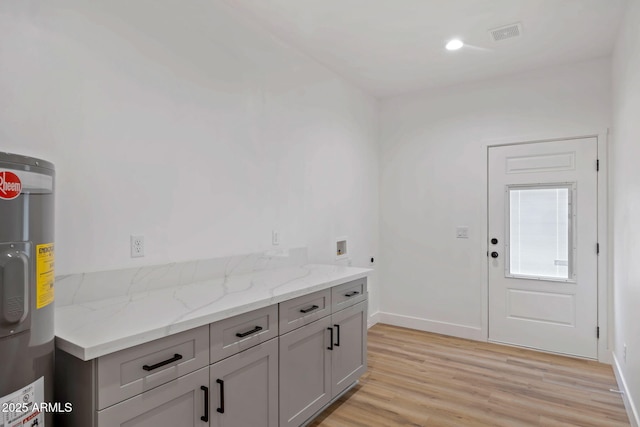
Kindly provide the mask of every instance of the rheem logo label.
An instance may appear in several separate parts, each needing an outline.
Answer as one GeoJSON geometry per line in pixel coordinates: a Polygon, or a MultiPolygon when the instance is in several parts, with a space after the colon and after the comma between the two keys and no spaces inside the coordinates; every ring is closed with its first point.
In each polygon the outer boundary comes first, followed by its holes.
{"type": "Polygon", "coordinates": [[[0,174],[0,199],[9,200],[15,199],[20,195],[22,188],[22,184],[18,176],[12,172],[8,171],[2,171],[0,174]]]}

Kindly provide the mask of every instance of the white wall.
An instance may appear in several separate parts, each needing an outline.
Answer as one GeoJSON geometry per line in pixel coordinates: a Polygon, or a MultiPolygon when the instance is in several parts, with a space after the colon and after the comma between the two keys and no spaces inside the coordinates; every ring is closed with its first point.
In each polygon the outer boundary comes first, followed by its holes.
{"type": "Polygon", "coordinates": [[[378,162],[376,101],[241,17],[221,0],[100,0],[3,0],[0,4],[0,150],[40,157],[54,162],[57,170],[56,229],[57,274],[77,273],[254,252],[271,248],[271,229],[281,231],[282,246],[308,246],[312,262],[335,262],[333,237],[348,235],[353,266],[367,266],[369,255],[377,253],[378,162]],[[129,235],[141,234],[145,236],[146,258],[129,259],[129,235]]]}
{"type": "Polygon", "coordinates": [[[616,367],[626,386],[628,407],[634,406],[635,425],[640,425],[640,322],[640,219],[640,168],[638,164],[640,160],[640,1],[631,0],[614,52],[613,69],[613,141],[611,146],[612,168],[613,243],[613,262],[615,321],[615,341],[614,352],[616,367]],[[627,356],[625,362],[623,345],[627,344],[627,356]]]}
{"type": "Polygon", "coordinates": [[[381,320],[426,330],[479,339],[486,338],[481,319],[482,308],[481,287],[486,248],[482,241],[484,207],[486,154],[482,145],[487,141],[509,138],[526,140],[533,135],[571,136],[604,129],[610,125],[610,59],[604,58],[587,62],[550,68],[512,76],[389,99],[381,104],[381,194],[380,198],[381,320]],[[469,226],[469,240],[455,238],[456,226],[469,226]]]}

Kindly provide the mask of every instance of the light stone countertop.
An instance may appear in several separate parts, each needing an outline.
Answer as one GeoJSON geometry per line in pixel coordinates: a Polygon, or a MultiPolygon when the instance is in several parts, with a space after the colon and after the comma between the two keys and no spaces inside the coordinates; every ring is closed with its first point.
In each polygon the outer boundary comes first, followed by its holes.
{"type": "Polygon", "coordinates": [[[116,297],[55,307],[55,331],[57,347],[85,361],[227,318],[367,276],[373,270],[344,266],[311,264],[295,267],[286,267],[241,274],[116,297]]]}

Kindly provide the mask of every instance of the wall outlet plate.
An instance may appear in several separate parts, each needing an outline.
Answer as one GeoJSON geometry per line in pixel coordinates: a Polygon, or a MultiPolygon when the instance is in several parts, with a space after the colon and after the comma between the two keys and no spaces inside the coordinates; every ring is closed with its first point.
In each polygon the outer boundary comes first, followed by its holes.
{"type": "Polygon", "coordinates": [[[133,258],[140,257],[144,257],[144,236],[138,235],[130,235],[130,243],[131,257],[133,258]]]}

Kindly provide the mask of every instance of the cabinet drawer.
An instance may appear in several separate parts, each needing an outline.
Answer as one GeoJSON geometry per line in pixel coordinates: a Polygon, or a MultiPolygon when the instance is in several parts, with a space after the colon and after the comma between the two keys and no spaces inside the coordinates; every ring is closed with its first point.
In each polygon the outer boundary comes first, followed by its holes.
{"type": "Polygon", "coordinates": [[[260,309],[210,324],[210,363],[214,363],[225,358],[278,336],[278,305],[274,305],[260,309]]]}
{"type": "Polygon", "coordinates": [[[163,338],[100,357],[97,362],[97,377],[98,397],[97,406],[99,410],[151,389],[208,365],[209,361],[209,325],[163,338]]]}
{"type": "Polygon", "coordinates": [[[209,368],[207,367],[170,382],[154,389],[96,413],[97,427],[157,427],[161,426],[200,427],[209,427],[209,422],[207,420],[208,410],[205,406],[205,402],[209,389],[209,368]]]}
{"type": "Polygon", "coordinates": [[[348,307],[356,304],[367,299],[367,295],[366,278],[362,278],[336,286],[331,289],[332,305],[332,312],[334,313],[348,307]]]}
{"type": "Polygon", "coordinates": [[[331,312],[331,289],[325,290],[306,295],[280,303],[280,317],[279,324],[280,335],[298,328],[330,314],[331,312]]]}

